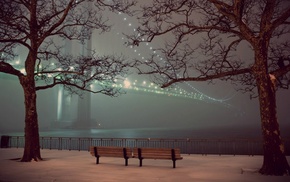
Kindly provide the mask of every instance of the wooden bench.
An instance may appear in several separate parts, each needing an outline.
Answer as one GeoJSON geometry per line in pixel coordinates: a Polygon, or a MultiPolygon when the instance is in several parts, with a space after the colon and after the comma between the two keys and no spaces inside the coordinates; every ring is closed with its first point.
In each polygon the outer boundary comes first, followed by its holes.
{"type": "Polygon", "coordinates": [[[99,164],[99,158],[102,157],[113,157],[124,158],[125,160],[125,166],[128,166],[128,159],[133,157],[131,148],[121,147],[116,147],[98,146],[91,146],[90,148],[90,152],[92,156],[96,157],[96,164],[99,164]]]}
{"type": "Polygon", "coordinates": [[[142,160],[145,159],[159,159],[172,160],[173,162],[173,168],[177,167],[176,166],[176,160],[180,160],[184,158],[182,156],[181,158],[180,149],[161,148],[133,148],[133,153],[136,159],[138,156],[139,161],[139,165],[141,168],[142,164],[142,160]]]}

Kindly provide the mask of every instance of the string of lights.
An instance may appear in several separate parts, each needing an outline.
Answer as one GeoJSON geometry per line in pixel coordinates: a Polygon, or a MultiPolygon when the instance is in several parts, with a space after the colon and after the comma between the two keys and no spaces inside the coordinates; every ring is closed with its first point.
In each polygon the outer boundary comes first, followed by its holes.
{"type": "MultiPolygon", "coordinates": [[[[187,82],[182,82],[189,87],[191,91],[188,91],[182,88],[177,84],[173,84],[173,89],[170,90],[178,91],[180,93],[176,95],[181,95],[185,97],[190,98],[207,101],[212,102],[218,102],[223,103],[231,99],[235,96],[235,94],[231,94],[231,95],[222,99],[218,99],[205,94],[199,90],[189,83],[187,82]]],[[[119,13],[121,20],[129,23],[125,23],[126,26],[127,24],[127,28],[133,32],[137,31],[136,30],[131,22],[127,22],[129,18],[125,17],[126,16],[121,13],[119,13]]],[[[165,65],[166,64],[166,60],[162,58],[163,57],[159,55],[153,47],[153,46],[148,43],[145,44],[151,53],[152,54],[156,54],[157,57],[160,58],[160,61],[164,61],[165,65]]],[[[130,47],[137,56],[143,60],[145,60],[145,56],[142,55],[141,51],[137,51],[139,50],[135,47],[131,46],[130,47]]],[[[123,37],[120,39],[124,41],[126,39],[123,37]]],[[[125,32],[128,32],[128,30],[125,30],[125,32]]],[[[119,31],[117,34],[120,35],[119,31]]],[[[162,91],[163,91],[163,89],[159,89],[162,91]]]]}

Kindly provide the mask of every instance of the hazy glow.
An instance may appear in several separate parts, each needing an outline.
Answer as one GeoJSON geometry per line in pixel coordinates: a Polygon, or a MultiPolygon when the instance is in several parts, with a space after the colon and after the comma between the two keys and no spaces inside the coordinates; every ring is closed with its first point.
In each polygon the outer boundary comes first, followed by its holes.
{"type": "Polygon", "coordinates": [[[57,106],[57,121],[61,120],[62,107],[63,93],[63,88],[60,86],[58,90],[57,106]]]}
{"type": "Polygon", "coordinates": [[[131,86],[130,80],[129,82],[126,78],[124,81],[124,88],[130,88],[131,86]]]}
{"type": "Polygon", "coordinates": [[[26,74],[26,72],[24,68],[23,68],[19,70],[21,71],[20,72],[24,74],[26,74]]]}

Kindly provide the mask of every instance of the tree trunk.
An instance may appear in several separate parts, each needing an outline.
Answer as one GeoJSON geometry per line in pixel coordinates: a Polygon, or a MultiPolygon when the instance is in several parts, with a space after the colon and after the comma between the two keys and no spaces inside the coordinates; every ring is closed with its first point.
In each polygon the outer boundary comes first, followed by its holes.
{"type": "Polygon", "coordinates": [[[281,139],[280,134],[279,124],[277,119],[276,110],[276,105],[275,80],[271,80],[270,75],[266,74],[260,74],[257,80],[257,84],[259,96],[261,123],[263,138],[263,142],[264,158],[262,168],[258,171],[262,174],[267,175],[289,175],[290,171],[289,165],[286,158],[284,150],[284,145],[281,139]]]}
{"type": "Polygon", "coordinates": [[[42,160],[40,153],[39,133],[38,124],[38,120],[36,102],[36,97],[35,82],[33,76],[30,78],[26,76],[20,78],[20,81],[24,91],[25,107],[25,143],[24,152],[23,156],[21,160],[23,162],[29,162],[33,159],[36,161],[42,160]]]}

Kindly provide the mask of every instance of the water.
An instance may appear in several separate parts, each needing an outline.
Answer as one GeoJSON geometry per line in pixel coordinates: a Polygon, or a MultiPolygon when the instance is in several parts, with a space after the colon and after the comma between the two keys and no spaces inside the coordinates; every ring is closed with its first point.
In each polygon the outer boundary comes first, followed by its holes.
{"type": "MultiPolygon", "coordinates": [[[[228,138],[261,138],[261,132],[259,128],[235,127],[225,127],[221,128],[177,128],[179,129],[171,128],[142,128],[120,129],[106,129],[102,128],[90,129],[58,129],[46,131],[40,131],[40,136],[59,137],[79,137],[102,138],[165,138],[184,139],[188,138],[197,139],[205,139],[228,138]]],[[[5,134],[12,136],[22,136],[25,134],[22,132],[11,132],[5,134]]]]}

